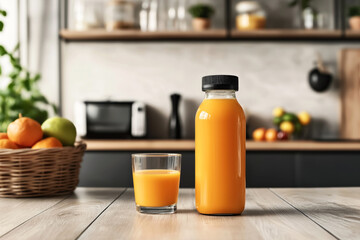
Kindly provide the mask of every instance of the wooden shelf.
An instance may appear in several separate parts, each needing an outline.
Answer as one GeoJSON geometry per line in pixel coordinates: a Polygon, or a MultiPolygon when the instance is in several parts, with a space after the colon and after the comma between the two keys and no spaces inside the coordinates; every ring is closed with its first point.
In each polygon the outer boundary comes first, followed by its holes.
{"type": "MultiPolygon", "coordinates": [[[[195,143],[194,140],[83,140],[87,145],[87,151],[144,151],[148,150],[155,151],[194,151],[195,147],[195,143]]],[[[360,142],[332,142],[310,141],[293,141],[271,142],[257,142],[249,140],[246,145],[248,151],[360,151],[360,142]]]]}
{"type": "Polygon", "coordinates": [[[293,29],[266,29],[262,30],[243,30],[245,31],[233,30],[231,33],[231,37],[236,39],[257,38],[266,38],[283,39],[281,38],[288,39],[301,39],[305,38],[324,39],[336,39],[341,38],[342,34],[341,35],[341,30],[315,30],[293,29]]]}
{"type": "Polygon", "coordinates": [[[78,31],[64,29],[60,31],[60,35],[63,39],[70,40],[137,40],[168,39],[222,39],[226,38],[226,30],[218,29],[202,31],[170,32],[144,32],[137,30],[118,30],[114,31],[98,30],[78,31]]]}
{"type": "Polygon", "coordinates": [[[345,33],[346,38],[354,39],[355,38],[360,38],[360,31],[350,30],[346,30],[345,33]]]}
{"type": "MultiPolygon", "coordinates": [[[[59,32],[61,37],[66,40],[175,40],[198,39],[277,39],[341,39],[342,35],[341,30],[314,30],[292,29],[275,29],[253,30],[241,31],[235,30],[231,31],[230,38],[228,38],[226,30],[222,29],[218,29],[203,31],[170,32],[142,32],[138,30],[119,30],[113,31],[100,30],[77,31],[64,29],[59,32]]],[[[349,31],[349,37],[360,37],[360,32],[349,31]]]]}

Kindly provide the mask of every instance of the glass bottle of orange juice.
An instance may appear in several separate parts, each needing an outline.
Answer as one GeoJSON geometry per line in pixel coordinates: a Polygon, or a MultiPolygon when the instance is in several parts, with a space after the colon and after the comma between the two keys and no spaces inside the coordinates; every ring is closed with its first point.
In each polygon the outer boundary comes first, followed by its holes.
{"type": "Polygon", "coordinates": [[[241,214],[245,206],[245,166],[246,122],[244,112],[236,98],[235,92],[238,91],[238,77],[229,75],[214,75],[202,77],[202,90],[205,91],[205,98],[199,107],[196,115],[195,124],[195,185],[196,207],[198,212],[204,214],[224,215],[233,214],[241,214]]]}

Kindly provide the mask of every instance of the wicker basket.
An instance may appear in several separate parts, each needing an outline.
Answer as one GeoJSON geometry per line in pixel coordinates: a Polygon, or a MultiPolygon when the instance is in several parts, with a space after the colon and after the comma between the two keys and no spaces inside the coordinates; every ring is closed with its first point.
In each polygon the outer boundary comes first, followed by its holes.
{"type": "Polygon", "coordinates": [[[74,147],[55,148],[43,149],[17,149],[19,150],[4,149],[0,150],[0,197],[37,197],[44,196],[63,195],[72,193],[76,187],[79,181],[79,170],[83,155],[86,149],[86,145],[80,142],[74,147]]]}

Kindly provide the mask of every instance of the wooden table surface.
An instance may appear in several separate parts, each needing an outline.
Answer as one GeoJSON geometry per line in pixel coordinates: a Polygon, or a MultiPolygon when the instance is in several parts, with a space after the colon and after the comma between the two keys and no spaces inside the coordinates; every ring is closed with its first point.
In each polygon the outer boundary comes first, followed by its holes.
{"type": "Polygon", "coordinates": [[[360,188],[319,188],[297,189],[247,189],[247,198],[245,212],[240,216],[211,216],[201,215],[196,212],[194,204],[194,189],[180,189],[177,214],[169,215],[149,215],[137,213],[135,209],[133,189],[113,188],[78,188],[73,195],[63,197],[16,199],[0,199],[0,239],[139,239],[143,240],[150,239],[282,239],[360,239],[360,188]]]}

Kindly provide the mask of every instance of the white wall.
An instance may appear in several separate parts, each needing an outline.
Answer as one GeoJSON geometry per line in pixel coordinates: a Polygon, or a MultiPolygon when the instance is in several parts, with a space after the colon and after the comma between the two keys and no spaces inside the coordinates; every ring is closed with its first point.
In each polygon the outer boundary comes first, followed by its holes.
{"type": "Polygon", "coordinates": [[[237,98],[251,116],[250,123],[251,127],[271,126],[271,110],[277,106],[282,106],[291,111],[307,110],[316,120],[313,137],[337,137],[339,129],[339,104],[338,83],[334,83],[329,91],[320,94],[312,91],[307,83],[307,76],[316,57],[316,52],[320,52],[332,72],[336,74],[336,64],[337,52],[344,47],[355,47],[359,45],[294,43],[277,43],[211,42],[155,43],[147,42],[129,43],[125,42],[89,43],[64,43],[64,76],[63,93],[64,115],[73,120],[73,102],[80,99],[106,99],[139,100],[144,101],[148,104],[150,111],[150,137],[159,138],[166,137],[168,117],[170,113],[170,104],[169,95],[174,92],[180,93],[183,97],[181,104],[181,116],[184,127],[184,136],[190,138],[194,136],[194,114],[203,97],[201,90],[201,76],[209,74],[234,74],[240,76],[240,91],[237,98]]]}
{"type": "MultiPolygon", "coordinates": [[[[0,0],[0,9],[5,9],[3,10],[7,11],[7,15],[4,19],[2,16],[0,17],[4,23],[4,28],[2,32],[0,32],[0,44],[4,45],[6,49],[12,50],[16,45],[19,40],[18,31],[18,21],[17,8],[18,6],[17,1],[0,0]]],[[[11,69],[11,65],[7,58],[2,58],[0,61],[2,68],[3,73],[4,75],[8,73],[11,69]]]]}

